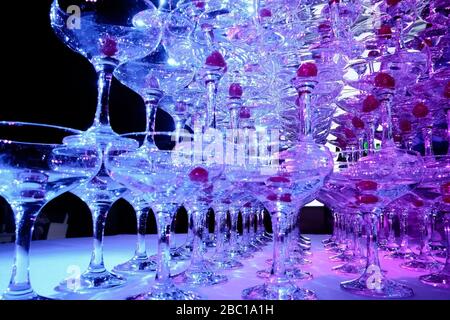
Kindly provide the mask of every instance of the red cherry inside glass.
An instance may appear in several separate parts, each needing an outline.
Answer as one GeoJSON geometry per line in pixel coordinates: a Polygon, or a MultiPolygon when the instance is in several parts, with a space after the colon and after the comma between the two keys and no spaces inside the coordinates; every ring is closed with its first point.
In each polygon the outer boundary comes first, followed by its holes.
{"type": "Polygon", "coordinates": [[[378,202],[379,200],[377,196],[368,194],[365,194],[357,196],[356,202],[359,204],[374,204],[378,202]]]}
{"type": "Polygon", "coordinates": [[[317,76],[318,72],[318,70],[316,64],[311,62],[306,62],[308,63],[304,63],[298,68],[297,72],[297,76],[300,77],[313,77],[317,76]]]}
{"type": "Polygon", "coordinates": [[[189,179],[193,182],[202,183],[204,183],[208,182],[209,176],[209,174],[207,170],[201,167],[196,167],[198,168],[194,168],[189,174],[189,179]]]}
{"type": "Polygon", "coordinates": [[[118,52],[117,43],[115,39],[111,37],[106,37],[106,38],[101,40],[101,53],[106,56],[108,57],[112,57],[118,52]]]}
{"type": "Polygon", "coordinates": [[[425,104],[421,103],[417,103],[413,108],[412,113],[415,117],[419,118],[423,118],[427,116],[429,112],[429,111],[428,107],[425,104]]]}
{"type": "Polygon", "coordinates": [[[206,60],[205,64],[209,66],[222,68],[226,68],[227,65],[224,58],[220,52],[218,51],[213,51],[206,59],[206,60]]]}
{"type": "Polygon", "coordinates": [[[386,0],[386,4],[389,6],[394,6],[401,2],[401,0],[386,0]]]}
{"type": "Polygon", "coordinates": [[[378,186],[376,182],[375,181],[367,180],[362,180],[364,181],[359,181],[356,185],[357,189],[358,189],[361,191],[376,191],[378,186]]]}
{"type": "Polygon", "coordinates": [[[261,18],[270,17],[272,16],[272,13],[270,9],[266,8],[262,8],[259,12],[259,14],[261,18]]]}
{"type": "Polygon", "coordinates": [[[364,123],[359,117],[356,116],[352,118],[352,125],[357,129],[364,129],[365,126],[364,123]]]}
{"type": "Polygon", "coordinates": [[[251,117],[251,113],[250,109],[249,109],[246,107],[241,107],[239,113],[239,117],[242,119],[249,119],[251,117]]]}
{"type": "Polygon", "coordinates": [[[376,97],[372,95],[368,95],[364,100],[363,102],[362,111],[365,112],[370,112],[375,110],[380,106],[380,102],[376,99],[376,97]]]}
{"type": "Polygon", "coordinates": [[[381,25],[379,29],[377,30],[377,34],[382,37],[389,39],[392,37],[392,31],[390,26],[388,25],[381,25]]]}
{"type": "Polygon", "coordinates": [[[243,90],[240,84],[238,83],[234,83],[230,85],[229,90],[229,96],[233,98],[241,98],[243,94],[243,90]]]}
{"type": "Polygon", "coordinates": [[[377,74],[374,80],[375,87],[382,88],[392,89],[395,88],[395,79],[390,75],[386,73],[382,72],[381,72],[377,74]]]}
{"type": "Polygon", "coordinates": [[[399,122],[399,129],[403,132],[411,132],[412,128],[412,124],[411,123],[408,119],[400,119],[399,122]]]}

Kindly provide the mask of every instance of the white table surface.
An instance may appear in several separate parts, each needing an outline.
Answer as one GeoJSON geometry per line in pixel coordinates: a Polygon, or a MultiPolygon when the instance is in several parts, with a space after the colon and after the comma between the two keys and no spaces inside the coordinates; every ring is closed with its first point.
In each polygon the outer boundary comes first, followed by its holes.
{"type": "MultiPolygon", "coordinates": [[[[150,285],[154,276],[154,272],[146,276],[128,278],[128,283],[123,287],[106,290],[99,290],[90,294],[62,294],[53,290],[58,283],[69,275],[67,271],[69,267],[79,267],[82,273],[89,263],[92,243],[90,238],[73,238],[69,239],[38,241],[33,241],[31,248],[31,263],[30,267],[31,279],[34,288],[39,294],[50,297],[62,299],[123,299],[129,296],[145,292],[145,288],[150,285]]],[[[311,235],[313,255],[311,265],[304,266],[304,270],[313,273],[314,279],[297,283],[302,286],[315,292],[319,299],[327,300],[332,299],[340,300],[361,299],[367,298],[351,294],[340,289],[339,283],[356,277],[336,273],[330,269],[337,264],[329,259],[330,254],[324,251],[320,241],[328,236],[322,235],[311,235]]],[[[230,279],[226,284],[199,288],[198,292],[208,299],[221,300],[229,300],[240,299],[241,290],[251,286],[262,283],[262,280],[256,277],[256,271],[267,267],[265,260],[271,256],[272,245],[268,245],[252,259],[243,260],[244,268],[239,270],[223,272],[230,279]]],[[[388,271],[388,276],[410,286],[415,292],[414,299],[450,300],[450,290],[434,288],[421,283],[417,278],[424,273],[404,270],[398,267],[400,261],[381,258],[382,268],[388,271]]],[[[134,252],[136,236],[132,235],[106,236],[104,243],[104,254],[106,267],[110,268],[130,258],[134,252]]],[[[0,291],[3,292],[6,288],[9,280],[13,258],[13,244],[0,244],[0,291]]],[[[149,235],[147,241],[149,254],[154,254],[156,247],[156,235],[149,235]]],[[[179,245],[184,241],[185,235],[177,235],[176,240],[179,245]]],[[[182,269],[183,265],[177,266],[182,269]]]]}

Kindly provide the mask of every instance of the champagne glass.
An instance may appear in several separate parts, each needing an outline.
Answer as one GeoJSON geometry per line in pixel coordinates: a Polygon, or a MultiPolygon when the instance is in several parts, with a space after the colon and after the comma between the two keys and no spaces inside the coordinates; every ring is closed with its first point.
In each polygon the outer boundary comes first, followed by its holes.
{"type": "MultiPolygon", "coordinates": [[[[122,144],[120,137],[112,130],[109,120],[109,95],[113,73],[119,64],[135,59],[144,57],[156,49],[161,39],[162,30],[161,23],[157,10],[151,2],[146,0],[116,0],[112,1],[62,0],[55,0],[51,7],[50,15],[51,25],[57,37],[71,49],[87,58],[95,68],[98,78],[98,94],[97,105],[93,125],[87,130],[86,135],[92,136],[103,150],[110,141],[115,141],[118,145],[122,144]]],[[[88,270],[81,275],[80,285],[76,287],[69,287],[66,281],[61,282],[57,290],[83,292],[87,290],[112,287],[124,284],[125,279],[106,270],[103,259],[103,233],[107,215],[111,205],[127,191],[124,187],[112,181],[103,165],[96,177],[73,192],[86,202],[92,213],[94,234],[92,255],[88,270]]]]}
{"type": "Polygon", "coordinates": [[[41,209],[47,202],[93,177],[99,171],[102,158],[101,152],[93,141],[82,137],[81,132],[76,130],[48,125],[14,122],[0,122],[0,193],[10,204],[14,213],[16,228],[15,253],[14,264],[11,278],[8,288],[2,297],[3,299],[20,300],[40,300],[45,298],[35,293],[30,283],[29,266],[30,259],[29,254],[34,223],[41,209]],[[63,139],[70,136],[78,142],[74,144],[63,144],[63,139]]]}

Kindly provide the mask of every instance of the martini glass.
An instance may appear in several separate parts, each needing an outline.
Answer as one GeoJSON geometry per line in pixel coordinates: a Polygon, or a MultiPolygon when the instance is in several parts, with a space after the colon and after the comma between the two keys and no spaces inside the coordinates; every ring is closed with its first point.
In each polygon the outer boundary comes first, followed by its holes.
{"type": "Polygon", "coordinates": [[[34,223],[41,209],[47,202],[82,183],[87,181],[98,172],[102,158],[100,151],[92,140],[82,138],[81,132],[71,129],[46,125],[15,122],[0,122],[0,193],[10,204],[14,212],[16,227],[15,254],[12,276],[8,288],[2,297],[3,299],[20,300],[40,300],[45,298],[35,293],[30,283],[29,266],[29,253],[34,223]],[[68,136],[77,137],[77,143],[71,144],[64,144],[63,139],[68,136]]]}
{"type": "Polygon", "coordinates": [[[426,275],[424,275],[419,278],[421,282],[431,286],[449,289],[450,287],[450,184],[448,183],[442,186],[442,196],[440,200],[436,203],[437,210],[441,211],[444,215],[444,230],[446,242],[446,259],[444,267],[438,272],[433,273],[426,275]]]}
{"type": "Polygon", "coordinates": [[[202,252],[205,223],[207,213],[213,201],[213,194],[214,182],[220,179],[223,169],[223,152],[212,153],[210,147],[215,145],[217,142],[216,130],[210,130],[202,134],[194,133],[194,139],[191,143],[185,142],[183,146],[184,150],[190,152],[193,160],[191,163],[192,169],[186,178],[186,194],[190,194],[183,201],[185,208],[192,213],[194,239],[191,260],[189,267],[181,274],[177,278],[178,281],[191,285],[216,285],[227,281],[227,276],[216,274],[213,268],[213,262],[206,258],[202,252]]]}
{"type": "MultiPolygon", "coordinates": [[[[95,140],[98,146],[104,151],[108,143],[112,141],[121,146],[123,140],[112,130],[109,120],[109,94],[113,73],[119,64],[135,59],[144,57],[156,49],[161,39],[161,23],[156,9],[150,1],[142,0],[117,0],[113,2],[78,0],[74,1],[62,0],[55,0],[52,5],[50,15],[51,25],[57,37],[71,49],[87,58],[93,64],[98,76],[98,94],[97,105],[93,125],[84,133],[95,140]],[[79,16],[75,17],[71,15],[74,8],[79,11],[79,16]]],[[[126,192],[126,188],[112,180],[107,173],[104,164],[96,176],[73,192],[86,202],[91,211],[93,219],[94,240],[92,257],[88,269],[81,276],[80,286],[70,288],[65,280],[61,283],[57,290],[83,292],[87,290],[115,287],[125,283],[124,279],[106,270],[103,260],[103,232],[109,207],[126,192]]]]}
{"type": "Polygon", "coordinates": [[[145,133],[124,134],[123,138],[137,140],[142,146],[138,149],[128,149],[118,148],[112,143],[108,146],[106,166],[113,179],[125,185],[131,190],[142,193],[154,211],[157,224],[158,239],[157,264],[155,279],[146,293],[141,294],[128,298],[135,300],[192,300],[200,297],[192,291],[184,290],[175,285],[171,277],[170,264],[170,236],[172,222],[178,207],[178,203],[182,203],[187,190],[183,187],[192,167],[189,163],[193,160],[186,161],[187,156],[177,149],[178,142],[174,133],[145,133]]]}
{"type": "Polygon", "coordinates": [[[349,204],[357,206],[361,212],[367,232],[367,258],[366,269],[358,279],[342,282],[341,288],[359,295],[381,298],[405,298],[413,295],[413,290],[384,276],[379,263],[377,238],[380,212],[389,203],[401,197],[410,191],[420,183],[423,164],[421,158],[414,152],[387,147],[377,151],[373,151],[358,154],[370,154],[361,157],[354,153],[343,152],[346,162],[341,162],[335,170],[334,182],[344,188],[349,204]]]}

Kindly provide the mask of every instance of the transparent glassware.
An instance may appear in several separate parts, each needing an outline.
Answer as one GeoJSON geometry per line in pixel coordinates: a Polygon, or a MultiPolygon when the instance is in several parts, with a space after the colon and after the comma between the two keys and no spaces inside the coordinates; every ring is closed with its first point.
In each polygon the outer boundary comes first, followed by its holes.
{"type": "Polygon", "coordinates": [[[108,148],[106,166],[111,176],[117,181],[125,185],[131,190],[142,193],[146,198],[155,214],[158,236],[158,249],[156,258],[157,264],[155,280],[150,284],[147,292],[127,298],[133,300],[191,300],[201,298],[198,294],[192,291],[183,289],[175,284],[172,278],[170,268],[170,238],[172,221],[179,205],[178,204],[183,202],[187,189],[183,186],[183,182],[188,176],[192,169],[190,156],[186,161],[186,156],[175,147],[179,144],[174,133],[145,132],[124,135],[123,138],[132,139],[139,142],[141,146],[139,149],[129,149],[117,148],[115,144],[111,143],[108,148]]]}
{"type": "Polygon", "coordinates": [[[16,122],[2,122],[0,124],[0,178],[2,187],[0,193],[10,204],[14,213],[16,228],[15,253],[14,264],[11,278],[8,288],[1,298],[8,300],[36,300],[47,299],[35,293],[30,283],[29,266],[30,259],[29,254],[34,223],[41,209],[46,203],[65,192],[70,190],[92,178],[99,171],[102,158],[101,151],[92,140],[83,139],[80,131],[55,126],[16,122]],[[69,136],[79,139],[76,144],[64,144],[63,139],[69,136]]]}
{"type": "Polygon", "coordinates": [[[128,192],[122,197],[133,206],[136,214],[137,230],[137,240],[135,252],[133,257],[127,261],[118,265],[113,268],[113,272],[129,274],[136,274],[147,273],[156,271],[156,261],[152,258],[148,256],[146,248],[146,231],[148,215],[151,208],[143,195],[132,191],[126,191],[128,192]]]}
{"type": "Polygon", "coordinates": [[[446,245],[446,257],[445,262],[443,268],[439,272],[435,272],[430,274],[420,276],[419,279],[422,283],[433,286],[433,287],[446,288],[446,289],[450,288],[450,223],[450,192],[448,192],[450,187],[447,187],[447,191],[442,192],[442,197],[436,205],[439,211],[443,212],[444,216],[444,230],[446,245]]]}
{"type": "MultiPolygon", "coordinates": [[[[91,127],[87,130],[86,135],[90,135],[103,150],[109,142],[114,141],[120,145],[123,141],[111,128],[109,120],[109,95],[113,74],[118,65],[134,59],[145,57],[156,49],[161,40],[162,30],[161,22],[157,10],[151,2],[146,0],[118,0],[113,3],[99,1],[95,2],[56,0],[52,3],[50,14],[50,20],[52,28],[59,39],[71,49],[87,58],[94,67],[97,73],[98,98],[94,121],[91,127]]],[[[82,274],[80,285],[76,288],[68,287],[66,281],[62,281],[57,290],[82,292],[93,289],[108,288],[124,284],[124,279],[106,270],[103,261],[103,233],[106,219],[110,206],[126,192],[126,188],[112,181],[103,165],[96,177],[73,192],[86,202],[92,213],[94,236],[94,247],[90,264],[87,271],[82,274]]]]}
{"type": "Polygon", "coordinates": [[[279,165],[273,165],[266,163],[267,167],[246,165],[241,168],[227,168],[227,176],[230,180],[238,182],[249,189],[252,194],[271,212],[274,243],[274,250],[271,274],[265,284],[243,290],[242,296],[246,299],[282,299],[293,300],[316,299],[315,294],[308,290],[299,288],[289,280],[284,262],[286,258],[285,245],[286,237],[285,233],[286,219],[300,208],[303,200],[319,190],[322,185],[326,175],[330,173],[332,167],[327,149],[317,146],[312,140],[304,140],[291,149],[281,151],[278,155],[279,165]],[[302,154],[302,163],[296,161],[298,154],[302,154]]]}
{"type": "Polygon", "coordinates": [[[185,144],[186,151],[190,152],[193,160],[191,163],[192,169],[186,178],[186,197],[183,203],[186,209],[192,213],[194,239],[191,260],[188,268],[177,277],[177,281],[194,286],[214,285],[226,282],[229,279],[224,275],[219,274],[215,272],[213,262],[205,257],[202,251],[204,244],[203,240],[206,216],[213,201],[213,194],[214,182],[218,181],[223,171],[224,163],[215,157],[223,155],[211,155],[209,149],[212,142],[217,133],[211,129],[211,135],[208,131],[203,133],[199,132],[193,133],[194,140],[191,145],[185,144]]]}
{"type": "Polygon", "coordinates": [[[330,180],[341,188],[342,192],[347,196],[349,204],[356,205],[362,214],[367,232],[367,261],[365,271],[358,279],[342,282],[340,288],[359,295],[382,298],[405,298],[413,295],[412,289],[385,277],[381,269],[378,254],[377,238],[379,223],[379,215],[381,211],[387,204],[409,192],[421,182],[421,175],[423,163],[420,157],[413,152],[388,147],[377,151],[367,151],[367,153],[355,152],[347,152],[341,153],[346,161],[337,161],[334,173],[330,180]]]}

